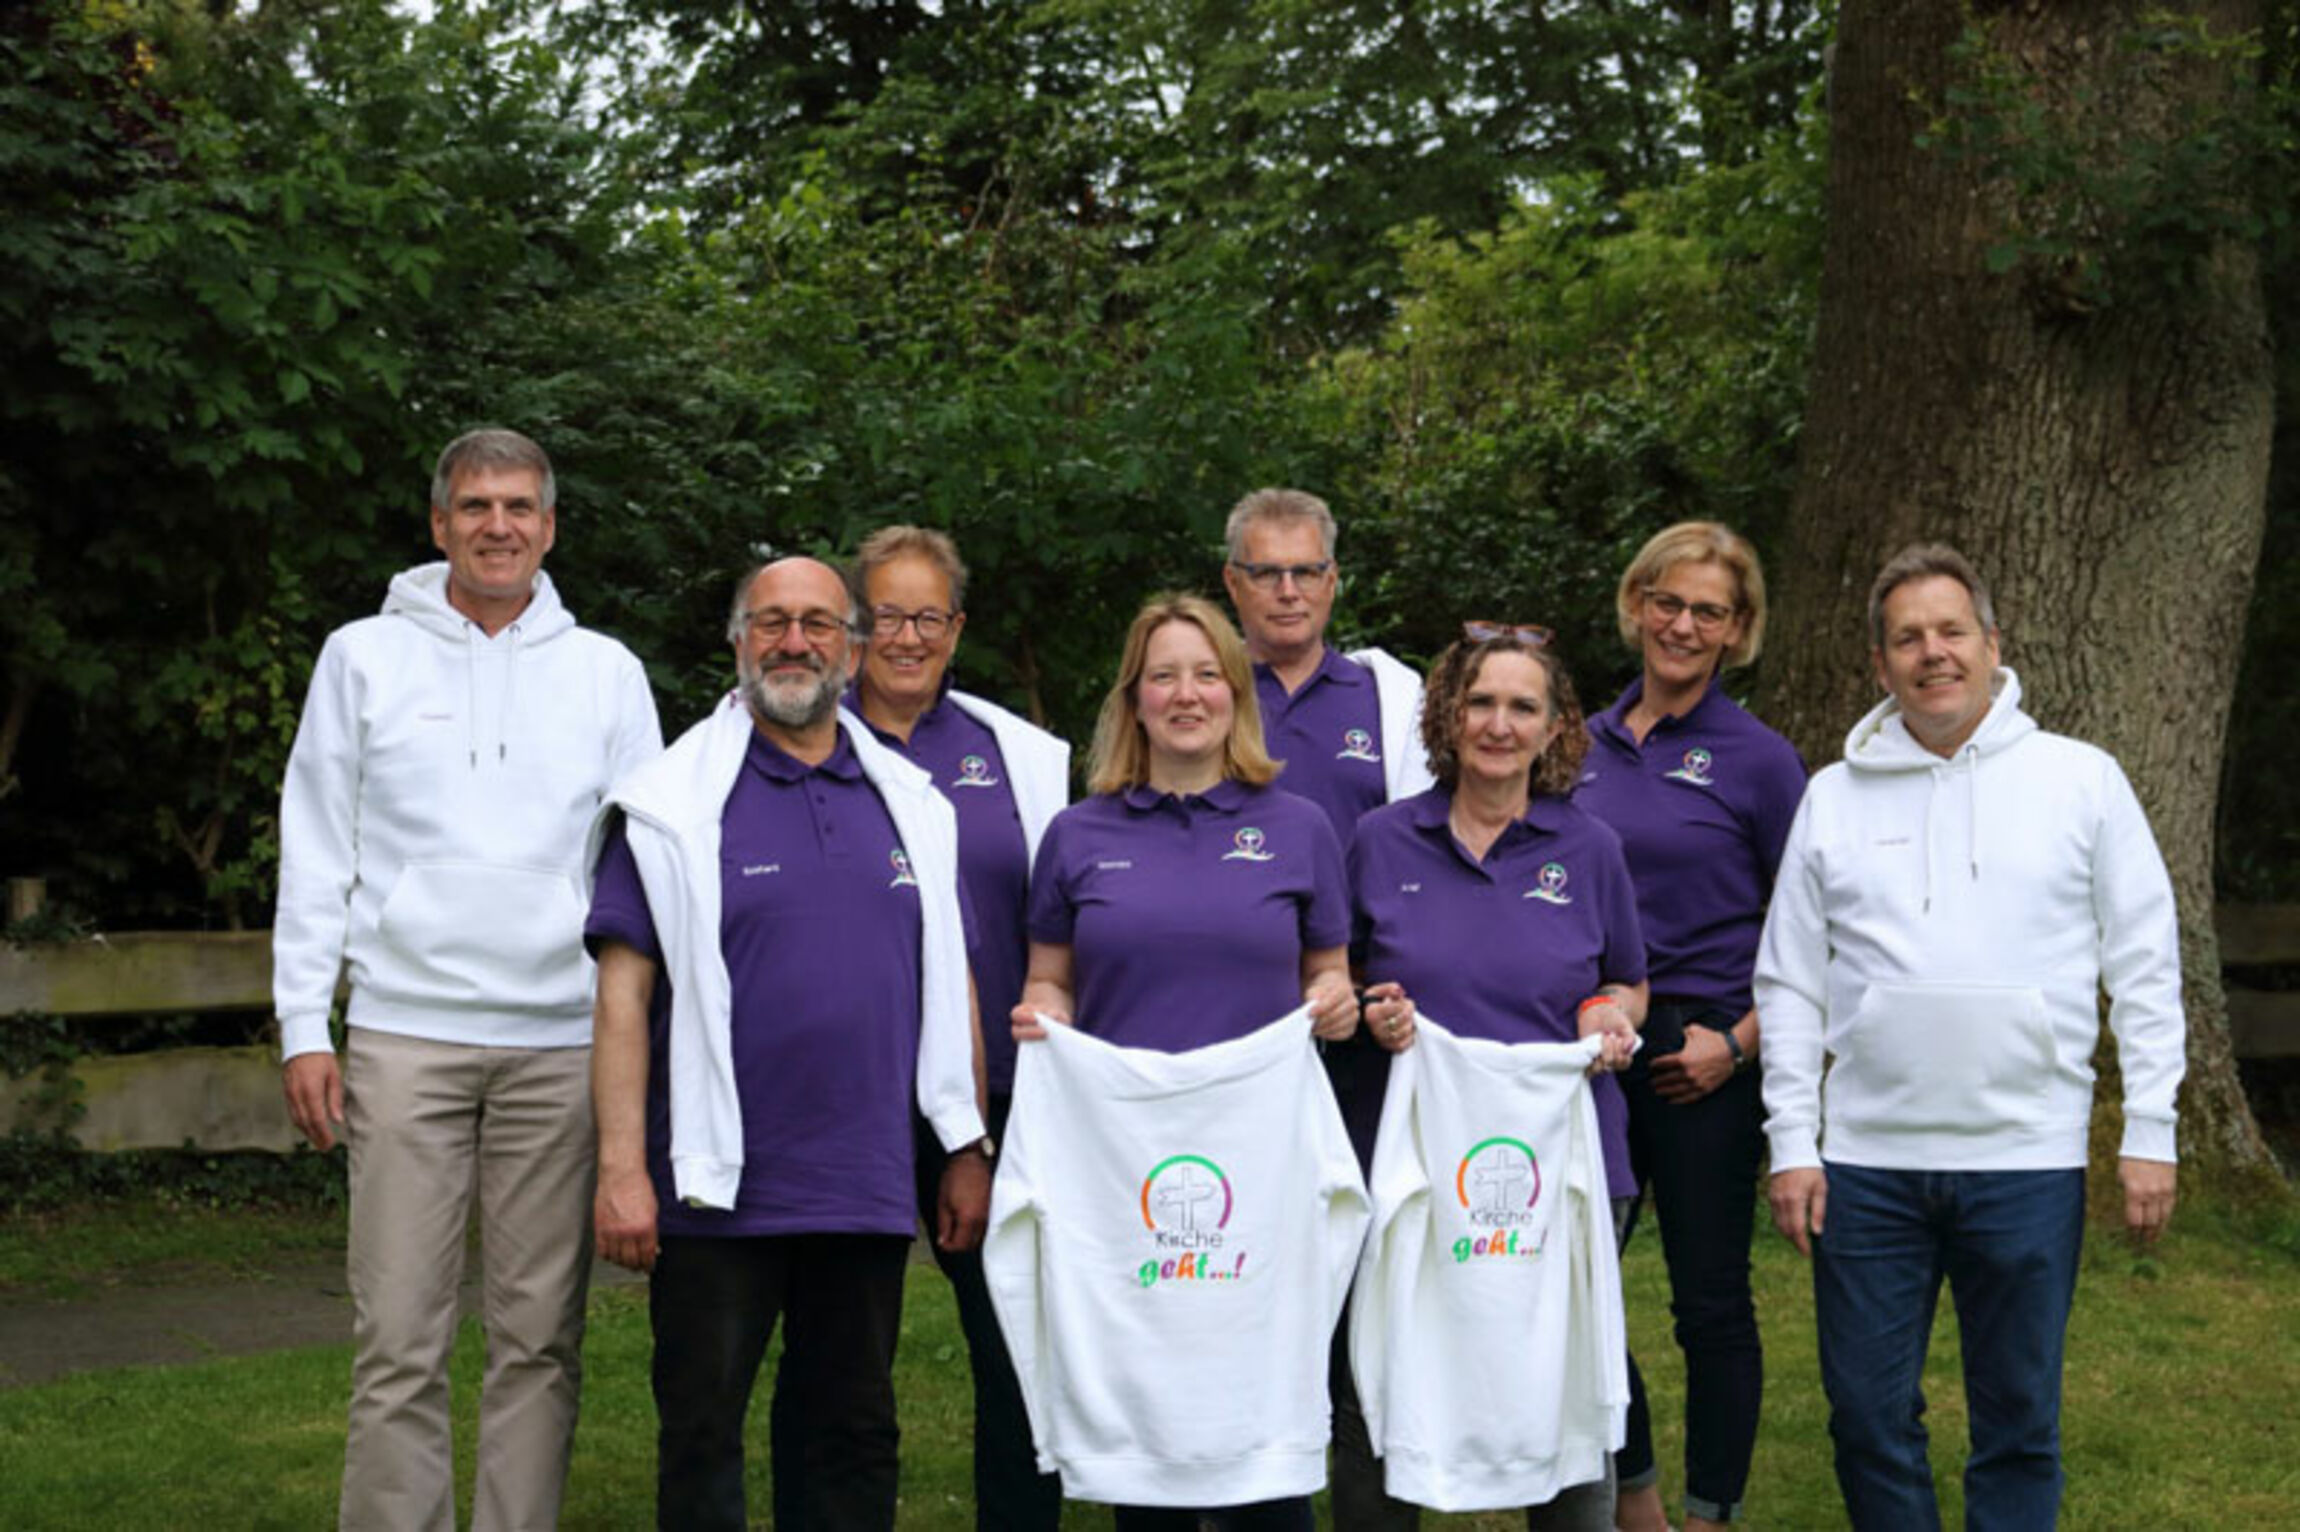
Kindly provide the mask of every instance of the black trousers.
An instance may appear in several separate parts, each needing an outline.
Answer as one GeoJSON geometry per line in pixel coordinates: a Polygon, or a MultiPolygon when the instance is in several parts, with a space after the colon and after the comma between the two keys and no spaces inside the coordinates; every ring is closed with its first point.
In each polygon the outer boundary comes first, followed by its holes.
{"type": "Polygon", "coordinates": [[[684,1532],[748,1527],[744,1490],[743,1422],[759,1368],[778,1318],[784,1323],[786,1351],[799,1354],[803,1365],[778,1380],[778,1390],[797,1389],[790,1406],[807,1427],[794,1447],[804,1468],[804,1490],[787,1509],[776,1494],[778,1527],[843,1532],[894,1527],[900,1445],[892,1377],[910,1239],[904,1236],[819,1234],[758,1237],[665,1236],[649,1290],[654,1346],[652,1377],[658,1416],[658,1525],[684,1532]]]}
{"type": "MultiPolygon", "coordinates": [[[[1062,1498],[1059,1475],[1038,1473],[1026,1406],[987,1290],[980,1250],[954,1254],[932,1246],[945,1154],[930,1125],[916,1122],[915,1155],[918,1203],[934,1258],[952,1286],[970,1363],[974,1404],[973,1475],[977,1532],[1054,1532],[1060,1523],[1062,1498]]],[[[792,1447],[804,1432],[802,1391],[783,1384],[793,1364],[787,1344],[773,1403],[772,1450],[778,1527],[797,1510],[795,1497],[806,1483],[806,1471],[792,1447]]],[[[993,1139],[1002,1139],[1012,1096],[992,1095],[986,1121],[993,1139]]]]}
{"type": "MultiPolygon", "coordinates": [[[[1726,1522],[1738,1518],[1757,1434],[1762,1392],[1762,1353],[1751,1287],[1750,1253],[1764,1118],[1757,1070],[1731,1076],[1713,1093],[1685,1106],[1666,1102],[1652,1091],[1648,1060],[1680,1050],[1688,1026],[1729,1027],[1738,1016],[1704,1004],[1655,999],[1644,1027],[1645,1045],[1624,1078],[1633,1164],[1640,1186],[1651,1186],[1670,1283],[1674,1333],[1686,1364],[1686,1508],[1688,1513],[1726,1522]]],[[[1642,1380],[1635,1379],[1626,1445],[1615,1459],[1623,1483],[1649,1482],[1656,1465],[1642,1380]]]]}

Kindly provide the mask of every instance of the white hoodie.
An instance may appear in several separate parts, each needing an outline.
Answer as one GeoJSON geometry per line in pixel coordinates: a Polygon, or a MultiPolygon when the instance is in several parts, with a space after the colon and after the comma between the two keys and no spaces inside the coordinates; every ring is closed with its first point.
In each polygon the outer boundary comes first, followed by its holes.
{"type": "Polygon", "coordinates": [[[1814,778],[1791,829],[1756,964],[1755,1003],[1765,1022],[1764,1092],[1774,1170],[1810,1167],[1828,1161],[1869,1167],[1958,1171],[2073,1168],[2085,1165],[2100,989],[2106,986],[2124,1086],[2123,1156],[2173,1161],[2175,1094],[2184,1069],[2184,1027],[2173,889],[2145,817],[2116,761],[2095,746],[2044,732],[2021,710],[2018,678],[2000,668],[1990,709],[1969,741],[1945,760],[1915,741],[1889,698],[1851,730],[1843,759],[1814,778]]]}
{"type": "Polygon", "coordinates": [[[1425,1012],[1413,1048],[1397,1056],[1391,1072],[1372,1167],[1373,1222],[1351,1307],[1350,1356],[1369,1435],[1391,1497],[1448,1512],[1544,1505],[1570,1486],[1604,1478],[1607,1455],[1623,1442],[1629,1396],[1622,1303],[1598,1124],[1586,1074],[1598,1041],[1518,1045],[1455,1037],[1425,1012]]]}
{"type": "Polygon", "coordinates": [[[576,1047],[590,1042],[593,966],[583,950],[585,832],[612,782],[662,748],[655,707],[641,663],[617,641],[579,627],[540,572],[528,608],[493,637],[448,604],[445,562],[409,569],[393,579],[381,615],[350,623],[329,636],[316,665],[282,790],[280,880],[274,931],[274,993],[285,1058],[329,1049],[328,1019],[341,967],[350,965],[350,1025],[440,1041],[500,1047],[576,1047]]]}
{"type": "Polygon", "coordinates": [[[1014,1104],[996,1179],[983,1257],[988,1286],[1024,1395],[1042,1472],[1059,1470],[1069,1498],[1148,1506],[1222,1506],[1312,1494],[1323,1485],[1331,1413],[1326,1388],[1329,1348],[1368,1216],[1363,1183],[1312,1042],[1305,1008],[1241,1038],[1178,1054],[1117,1047],[1060,1023],[1019,1050],[1014,1104]]]}

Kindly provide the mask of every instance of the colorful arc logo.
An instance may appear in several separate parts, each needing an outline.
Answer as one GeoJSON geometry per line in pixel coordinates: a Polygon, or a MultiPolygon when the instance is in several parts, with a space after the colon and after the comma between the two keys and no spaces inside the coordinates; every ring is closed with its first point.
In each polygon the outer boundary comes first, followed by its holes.
{"type": "Polygon", "coordinates": [[[1181,1154],[1164,1159],[1147,1175],[1140,1192],[1141,1213],[1146,1227],[1154,1232],[1162,1229],[1189,1232],[1227,1227],[1235,1202],[1227,1177],[1213,1161],[1197,1154],[1181,1154]],[[1219,1217],[1209,1220],[1207,1216],[1219,1206],[1219,1217]]]}
{"type": "Polygon", "coordinates": [[[1542,1180],[1537,1158],[1530,1145],[1505,1135],[1482,1140],[1465,1154],[1456,1170],[1456,1195],[1463,1209],[1480,1208],[1498,1213],[1518,1206],[1514,1192],[1521,1186],[1528,1191],[1521,1206],[1531,1210],[1539,1200],[1542,1180]]]}

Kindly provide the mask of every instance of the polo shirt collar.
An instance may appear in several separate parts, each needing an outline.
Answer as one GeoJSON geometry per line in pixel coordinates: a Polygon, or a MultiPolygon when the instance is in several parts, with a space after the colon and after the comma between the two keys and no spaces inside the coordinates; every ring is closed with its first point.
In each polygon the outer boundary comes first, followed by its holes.
{"type": "MultiPolygon", "coordinates": [[[[1568,825],[1572,813],[1567,799],[1559,795],[1536,792],[1531,797],[1525,815],[1504,830],[1497,844],[1505,844],[1530,835],[1558,833],[1568,825]]],[[[1452,843],[1450,820],[1451,794],[1439,787],[1418,795],[1407,803],[1410,821],[1419,830],[1443,835],[1452,843]]]]}
{"type": "MultiPolygon", "coordinates": [[[[1322,644],[1319,664],[1290,695],[1299,696],[1311,686],[1322,681],[1337,685],[1353,687],[1372,684],[1372,678],[1365,668],[1350,660],[1330,644],[1322,644]]],[[[1274,678],[1276,672],[1265,662],[1255,662],[1252,667],[1257,679],[1274,678]]]]}
{"type": "MultiPolygon", "coordinates": [[[[1612,705],[1596,717],[1597,732],[1635,748],[1636,742],[1626,723],[1626,714],[1643,696],[1643,677],[1639,674],[1612,705]]],[[[1667,715],[1658,721],[1648,735],[1648,739],[1665,732],[1696,727],[1708,723],[1705,715],[1717,709],[1722,692],[1722,671],[1714,674],[1694,706],[1681,715],[1667,715]]]]}
{"type": "Polygon", "coordinates": [[[1153,812],[1169,804],[1186,813],[1199,804],[1220,813],[1235,813],[1244,807],[1252,791],[1248,784],[1226,776],[1201,794],[1179,795],[1160,791],[1145,783],[1124,790],[1119,797],[1128,809],[1138,813],[1153,812]]]}
{"type": "Polygon", "coordinates": [[[786,784],[797,783],[814,773],[821,773],[842,781],[859,781],[862,776],[861,767],[843,728],[839,730],[833,752],[818,766],[810,767],[774,743],[754,726],[746,750],[745,765],[770,781],[786,784]]]}

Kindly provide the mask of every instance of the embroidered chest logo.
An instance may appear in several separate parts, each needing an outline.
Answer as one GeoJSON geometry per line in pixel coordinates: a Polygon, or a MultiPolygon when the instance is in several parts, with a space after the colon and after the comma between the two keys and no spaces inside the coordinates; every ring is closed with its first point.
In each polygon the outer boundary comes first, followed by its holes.
{"type": "Polygon", "coordinates": [[[897,848],[890,852],[890,864],[896,873],[888,885],[889,889],[905,887],[919,887],[906,853],[903,849],[897,848]]]}
{"type": "Polygon", "coordinates": [[[1712,774],[1713,758],[1708,750],[1695,746],[1685,752],[1680,766],[1666,773],[1667,778],[1685,782],[1691,785],[1706,787],[1715,785],[1712,774]]]}
{"type": "Polygon", "coordinates": [[[1536,1223],[1543,1182],[1537,1155],[1527,1143],[1508,1136],[1494,1136],[1476,1143],[1458,1164],[1455,1182],[1457,1201],[1471,1224],[1485,1233],[1457,1238],[1451,1249],[1458,1264],[1479,1257],[1538,1257],[1542,1250],[1539,1239],[1520,1244],[1520,1233],[1536,1223]]]}
{"type": "Polygon", "coordinates": [[[1535,886],[1527,890],[1523,897],[1555,905],[1570,905],[1573,901],[1571,895],[1566,892],[1568,873],[1562,862],[1550,861],[1540,869],[1535,886]]]}
{"type": "Polygon", "coordinates": [[[1213,1160],[1198,1154],[1176,1154],[1157,1163],[1145,1178],[1139,1193],[1139,1212],[1155,1253],[1135,1271],[1135,1280],[1145,1289],[1162,1282],[1220,1282],[1240,1279],[1248,1256],[1243,1250],[1225,1251],[1225,1234],[1235,1210],[1235,1197],[1229,1178],[1213,1160]]]}
{"type": "Polygon", "coordinates": [[[1233,849],[1223,854],[1222,861],[1266,862],[1274,859],[1274,854],[1266,850],[1264,833],[1259,829],[1249,826],[1236,831],[1233,838],[1233,849]]]}
{"type": "Polygon", "coordinates": [[[1347,731],[1342,739],[1344,747],[1335,758],[1378,763],[1381,759],[1372,736],[1367,730],[1354,728],[1347,731]]]}
{"type": "Polygon", "coordinates": [[[1000,779],[991,774],[989,762],[984,756],[969,753],[959,761],[959,776],[949,785],[955,788],[991,788],[1000,785],[1000,779]]]}

